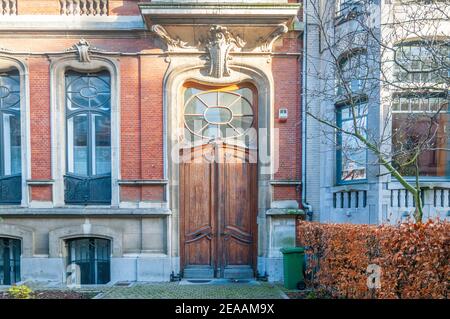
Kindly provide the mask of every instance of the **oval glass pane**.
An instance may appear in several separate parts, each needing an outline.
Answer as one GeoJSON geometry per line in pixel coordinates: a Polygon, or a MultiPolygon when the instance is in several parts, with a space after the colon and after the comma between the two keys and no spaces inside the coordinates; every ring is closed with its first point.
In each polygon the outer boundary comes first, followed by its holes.
{"type": "Polygon", "coordinates": [[[90,87],[85,87],[80,90],[80,95],[85,98],[92,98],[96,97],[98,93],[96,88],[92,86],[88,86],[90,87]]]}
{"type": "Polygon", "coordinates": [[[229,122],[232,118],[233,116],[232,112],[228,109],[223,107],[210,107],[205,111],[204,116],[206,121],[212,124],[225,124],[229,122]]]}

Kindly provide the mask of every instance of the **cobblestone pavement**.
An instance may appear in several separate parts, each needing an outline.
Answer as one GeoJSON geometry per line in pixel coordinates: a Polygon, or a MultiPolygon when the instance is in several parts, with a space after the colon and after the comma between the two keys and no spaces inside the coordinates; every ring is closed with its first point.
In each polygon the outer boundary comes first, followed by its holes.
{"type": "Polygon", "coordinates": [[[117,286],[109,287],[103,289],[103,293],[97,296],[97,298],[108,299],[232,299],[280,299],[287,298],[279,285],[261,282],[214,284],[188,284],[181,282],[172,282],[170,283],[136,283],[129,287],[117,286]]]}

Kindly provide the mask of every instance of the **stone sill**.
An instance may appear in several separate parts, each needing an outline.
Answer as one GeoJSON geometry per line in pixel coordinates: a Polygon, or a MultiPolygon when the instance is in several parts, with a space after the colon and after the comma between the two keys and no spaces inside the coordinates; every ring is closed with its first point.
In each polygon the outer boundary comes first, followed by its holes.
{"type": "Polygon", "coordinates": [[[0,207],[0,216],[16,216],[18,215],[31,216],[94,216],[164,216],[171,215],[171,210],[167,208],[129,208],[95,207],[79,207],[45,208],[40,208],[0,207]]]}
{"type": "Polygon", "coordinates": [[[305,214],[304,210],[300,209],[286,208],[270,208],[266,213],[266,215],[273,216],[296,216],[305,215],[305,214]]]}
{"type": "Polygon", "coordinates": [[[131,180],[133,179],[129,179],[125,180],[119,180],[118,183],[120,185],[164,185],[168,184],[168,180],[160,179],[154,179],[156,180],[148,179],[139,179],[131,180]]]}

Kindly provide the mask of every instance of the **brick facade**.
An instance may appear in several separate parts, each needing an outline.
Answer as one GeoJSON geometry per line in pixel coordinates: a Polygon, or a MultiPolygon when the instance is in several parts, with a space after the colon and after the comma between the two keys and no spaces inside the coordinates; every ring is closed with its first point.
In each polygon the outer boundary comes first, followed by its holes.
{"type": "MultiPolygon", "coordinates": [[[[28,247],[24,257],[22,273],[24,278],[58,281],[65,262],[62,258],[61,243],[70,238],[91,236],[105,238],[112,241],[112,256],[117,258],[111,264],[111,280],[168,280],[171,272],[179,272],[179,244],[175,235],[178,227],[178,212],[172,205],[178,195],[168,176],[170,152],[168,148],[167,115],[171,106],[165,106],[168,90],[166,81],[172,62],[163,41],[149,30],[141,16],[137,1],[108,0],[108,15],[85,16],[61,15],[59,1],[35,1],[17,0],[17,14],[4,18],[11,22],[4,23],[0,12],[0,72],[3,61],[16,60],[24,65],[23,77],[28,95],[22,96],[29,108],[27,118],[29,125],[29,174],[23,173],[29,198],[22,205],[0,207],[0,216],[5,221],[0,227],[0,236],[16,236],[28,247]],[[111,185],[118,192],[117,203],[109,206],[85,206],[67,205],[57,199],[63,192],[63,183],[55,177],[59,159],[54,156],[65,149],[65,145],[57,145],[58,127],[59,116],[55,110],[64,107],[57,98],[62,89],[61,83],[54,83],[58,78],[53,68],[64,59],[81,67],[101,62],[117,66],[118,79],[118,102],[120,113],[116,115],[120,125],[111,129],[118,131],[118,145],[113,144],[112,154],[118,151],[117,179],[111,185]],[[92,61],[81,61],[75,46],[82,38],[89,42],[92,61]],[[42,264],[47,270],[39,273],[33,268],[37,258],[43,258],[42,264]],[[125,258],[125,254],[142,257],[125,258]]],[[[263,65],[273,86],[260,89],[272,93],[273,100],[268,101],[268,120],[279,133],[279,142],[275,147],[274,157],[279,158],[279,169],[270,179],[270,198],[264,201],[268,210],[273,202],[295,201],[301,203],[301,78],[301,32],[292,29],[275,42],[273,56],[268,53],[263,65]],[[277,121],[279,108],[287,108],[290,116],[286,122],[277,121]]],[[[260,235],[258,258],[268,258],[263,250],[269,235],[260,235]]],[[[278,268],[271,270],[260,261],[257,272],[272,272],[279,276],[278,268]]],[[[62,167],[61,176],[66,173],[62,167]]]]}

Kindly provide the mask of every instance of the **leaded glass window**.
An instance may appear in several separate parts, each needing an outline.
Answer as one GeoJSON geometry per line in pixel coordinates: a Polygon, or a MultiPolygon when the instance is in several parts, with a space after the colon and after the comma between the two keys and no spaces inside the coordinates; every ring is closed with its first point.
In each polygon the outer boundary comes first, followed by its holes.
{"type": "Polygon", "coordinates": [[[20,83],[19,72],[16,70],[5,72],[0,72],[0,152],[0,203],[12,203],[16,204],[20,203],[22,195],[21,188],[21,135],[20,102],[20,83]]]}
{"type": "Polygon", "coordinates": [[[192,141],[198,140],[207,141],[218,139],[239,141],[248,144],[248,138],[247,134],[254,124],[255,117],[253,105],[254,101],[254,91],[248,87],[233,87],[226,89],[220,89],[204,90],[194,87],[188,87],[185,92],[184,122],[185,126],[185,135],[187,140],[192,141]]]}
{"type": "Polygon", "coordinates": [[[67,203],[110,203],[111,197],[111,123],[110,119],[111,109],[111,92],[110,75],[106,71],[95,73],[80,73],[69,70],[66,74],[66,116],[67,150],[66,199],[67,203]]]}

